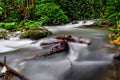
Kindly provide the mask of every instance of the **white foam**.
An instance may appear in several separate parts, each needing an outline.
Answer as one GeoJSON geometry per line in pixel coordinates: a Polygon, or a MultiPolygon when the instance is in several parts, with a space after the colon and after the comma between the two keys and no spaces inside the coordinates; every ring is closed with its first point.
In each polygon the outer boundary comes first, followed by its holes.
{"type": "MultiPolygon", "coordinates": [[[[76,60],[79,54],[79,51],[80,53],[82,49],[83,50],[89,45],[85,44],[77,43],[71,43],[73,42],[69,43],[70,49],[70,55],[69,56],[70,60],[74,61],[75,60],[76,60]]],[[[87,54],[83,53],[85,54],[81,54],[85,56],[89,54],[85,53],[87,54]]]]}
{"type": "Polygon", "coordinates": [[[2,53],[12,51],[25,47],[30,46],[30,45],[32,42],[32,40],[0,40],[0,53],[2,53]]]}
{"type": "Polygon", "coordinates": [[[6,46],[7,47],[16,48],[23,47],[28,44],[32,43],[32,40],[0,40],[0,45],[6,46]]]}
{"type": "Polygon", "coordinates": [[[85,25],[90,25],[96,22],[99,22],[96,20],[88,20],[84,21],[77,21],[78,23],[77,24],[73,24],[71,23],[63,25],[55,26],[45,26],[45,28],[46,28],[54,33],[58,32],[58,31],[71,30],[72,30],[76,28],[77,27],[83,27],[85,25]],[[71,29],[71,28],[72,28],[73,29],[71,29]]]}
{"type": "Polygon", "coordinates": [[[0,45],[0,53],[2,53],[10,51],[14,51],[15,49],[7,47],[0,45]]]}

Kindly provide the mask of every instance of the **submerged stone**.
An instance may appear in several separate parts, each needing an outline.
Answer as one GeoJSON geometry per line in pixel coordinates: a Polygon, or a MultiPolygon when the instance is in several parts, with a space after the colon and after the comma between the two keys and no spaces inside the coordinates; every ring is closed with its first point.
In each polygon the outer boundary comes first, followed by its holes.
{"type": "Polygon", "coordinates": [[[35,29],[30,29],[21,34],[20,37],[21,39],[26,38],[34,39],[34,40],[42,38],[52,34],[52,32],[48,31],[50,30],[39,28],[33,28],[35,29]]]}

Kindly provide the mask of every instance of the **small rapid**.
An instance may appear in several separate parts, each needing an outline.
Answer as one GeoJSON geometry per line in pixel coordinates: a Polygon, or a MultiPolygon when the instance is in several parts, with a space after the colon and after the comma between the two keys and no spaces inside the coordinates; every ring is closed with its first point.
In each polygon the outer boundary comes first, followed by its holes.
{"type": "Polygon", "coordinates": [[[78,43],[80,44],[76,43],[69,43],[70,48],[70,52],[69,56],[70,60],[74,60],[73,61],[79,58],[81,59],[81,60],[86,58],[88,56],[89,52],[87,50],[87,46],[89,45],[85,44],[82,44],[78,43]]]}
{"type": "Polygon", "coordinates": [[[114,69],[112,63],[113,65],[113,56],[115,55],[114,51],[114,47],[113,49],[105,47],[104,44],[109,44],[107,35],[108,35],[109,32],[107,30],[101,29],[96,29],[84,28],[83,25],[88,25],[92,24],[97,21],[92,20],[94,21],[82,21],[77,23],[79,24],[68,24],[60,26],[46,26],[44,27],[53,32],[53,35],[43,38],[39,40],[21,39],[23,40],[16,38],[12,38],[9,40],[0,40],[0,61],[2,61],[4,56],[7,56],[7,64],[19,72],[23,74],[31,80],[115,80],[114,69]],[[62,34],[69,34],[77,38],[80,38],[92,42],[91,45],[88,46],[88,45],[82,43],[68,42],[68,44],[70,48],[68,52],[60,52],[50,56],[46,57],[38,57],[34,59],[31,59],[31,57],[33,57],[38,54],[41,55],[50,52],[52,48],[60,44],[57,44],[53,45],[53,44],[45,46],[40,45],[42,41],[43,42],[47,42],[56,41],[55,37],[56,35],[60,35],[62,34]]]}

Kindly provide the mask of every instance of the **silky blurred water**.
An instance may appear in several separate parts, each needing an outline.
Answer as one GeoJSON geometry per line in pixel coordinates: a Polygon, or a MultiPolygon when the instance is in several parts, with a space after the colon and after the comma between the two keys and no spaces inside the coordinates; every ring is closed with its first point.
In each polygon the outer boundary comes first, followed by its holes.
{"type": "Polygon", "coordinates": [[[7,56],[7,64],[11,67],[15,69],[20,72],[26,76],[31,80],[115,80],[115,78],[114,69],[112,65],[113,60],[112,58],[114,55],[114,49],[111,49],[104,47],[104,44],[108,44],[109,43],[108,38],[107,36],[109,32],[107,30],[99,29],[91,29],[82,27],[78,27],[83,25],[81,24],[88,25],[93,23],[93,21],[88,21],[88,23],[79,22],[79,24],[71,24],[59,26],[50,26],[45,28],[47,28],[53,32],[53,35],[47,37],[36,41],[27,39],[21,40],[17,38],[18,39],[4,40],[0,40],[0,60],[2,61],[4,56],[7,56]],[[55,41],[54,37],[57,35],[61,35],[62,34],[70,34],[75,37],[82,38],[84,39],[92,42],[93,43],[89,46],[85,44],[80,43],[68,42],[70,49],[68,52],[62,52],[46,57],[40,57],[33,59],[29,60],[25,60],[37,54],[41,55],[46,53],[50,51],[55,45],[44,46],[40,46],[40,43],[46,41],[55,41]]]}

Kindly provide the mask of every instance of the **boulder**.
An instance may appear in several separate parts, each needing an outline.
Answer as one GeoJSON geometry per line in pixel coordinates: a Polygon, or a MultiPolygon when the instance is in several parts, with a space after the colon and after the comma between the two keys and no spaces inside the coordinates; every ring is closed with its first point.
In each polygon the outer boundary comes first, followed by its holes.
{"type": "Polygon", "coordinates": [[[0,39],[4,38],[4,36],[1,32],[0,35],[0,39]]]}
{"type": "Polygon", "coordinates": [[[20,36],[21,39],[26,38],[28,38],[36,40],[47,36],[53,33],[47,30],[48,29],[38,28],[32,28],[34,29],[30,29],[22,33],[20,36]]]}
{"type": "Polygon", "coordinates": [[[0,39],[6,38],[7,36],[8,31],[2,28],[0,28],[0,39]]]}
{"type": "Polygon", "coordinates": [[[78,22],[79,21],[74,21],[76,20],[72,21],[72,24],[77,24],[78,22]]]}

